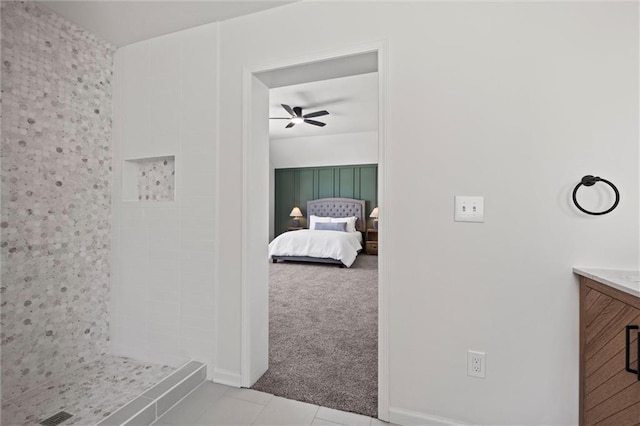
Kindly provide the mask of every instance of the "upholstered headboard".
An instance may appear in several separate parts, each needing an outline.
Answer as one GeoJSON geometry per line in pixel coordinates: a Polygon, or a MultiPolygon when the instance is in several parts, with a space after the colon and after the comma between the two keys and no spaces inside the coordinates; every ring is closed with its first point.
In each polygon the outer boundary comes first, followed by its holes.
{"type": "Polygon", "coordinates": [[[309,224],[309,216],[312,215],[324,217],[332,217],[336,218],[356,216],[358,219],[355,226],[358,231],[364,232],[366,228],[365,205],[366,201],[346,198],[325,198],[323,199],[311,200],[307,202],[307,221],[309,224]]]}

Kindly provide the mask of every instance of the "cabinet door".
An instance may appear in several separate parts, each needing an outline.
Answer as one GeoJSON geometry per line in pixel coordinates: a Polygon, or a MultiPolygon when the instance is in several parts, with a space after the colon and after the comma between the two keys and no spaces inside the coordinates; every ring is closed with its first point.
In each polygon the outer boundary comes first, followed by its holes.
{"type": "MultiPolygon", "coordinates": [[[[640,310],[617,299],[588,287],[583,299],[583,320],[584,382],[584,424],[591,425],[634,426],[640,424],[640,382],[637,375],[625,370],[626,342],[626,325],[640,325],[640,310]]],[[[631,367],[637,368],[638,330],[632,330],[630,347],[631,367]]]]}

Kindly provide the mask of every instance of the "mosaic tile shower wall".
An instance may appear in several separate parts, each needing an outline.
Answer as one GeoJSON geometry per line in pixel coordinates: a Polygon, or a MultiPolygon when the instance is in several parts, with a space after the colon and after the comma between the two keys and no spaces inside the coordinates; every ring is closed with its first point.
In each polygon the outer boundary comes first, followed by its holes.
{"type": "Polygon", "coordinates": [[[2,206],[0,229],[2,265],[1,311],[2,397],[5,401],[52,378],[91,361],[108,350],[109,261],[111,214],[111,81],[114,47],[33,2],[1,2],[1,44],[2,126],[1,156],[2,206]]]}
{"type": "Polygon", "coordinates": [[[175,157],[166,157],[166,158],[142,160],[135,161],[138,165],[138,201],[173,201],[175,192],[175,157]]]}

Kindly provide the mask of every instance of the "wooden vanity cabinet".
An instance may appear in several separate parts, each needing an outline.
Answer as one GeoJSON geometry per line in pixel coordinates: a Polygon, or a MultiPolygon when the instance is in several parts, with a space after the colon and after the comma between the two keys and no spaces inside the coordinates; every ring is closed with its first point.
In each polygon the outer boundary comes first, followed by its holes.
{"type": "Polygon", "coordinates": [[[640,320],[640,299],[629,294],[584,277],[580,277],[580,422],[582,426],[592,425],[631,426],[640,425],[640,374],[636,372],[640,367],[638,359],[639,346],[640,320]]]}

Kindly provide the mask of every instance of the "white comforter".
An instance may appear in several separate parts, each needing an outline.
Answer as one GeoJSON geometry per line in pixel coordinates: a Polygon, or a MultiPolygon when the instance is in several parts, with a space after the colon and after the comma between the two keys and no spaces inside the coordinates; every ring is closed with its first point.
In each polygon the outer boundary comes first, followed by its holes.
{"type": "Polygon", "coordinates": [[[276,256],[304,256],[322,258],[331,258],[339,260],[348,267],[352,265],[356,258],[358,253],[362,248],[361,242],[362,238],[360,232],[351,233],[339,231],[313,230],[304,229],[293,231],[285,232],[274,239],[269,245],[269,257],[276,256]]]}

